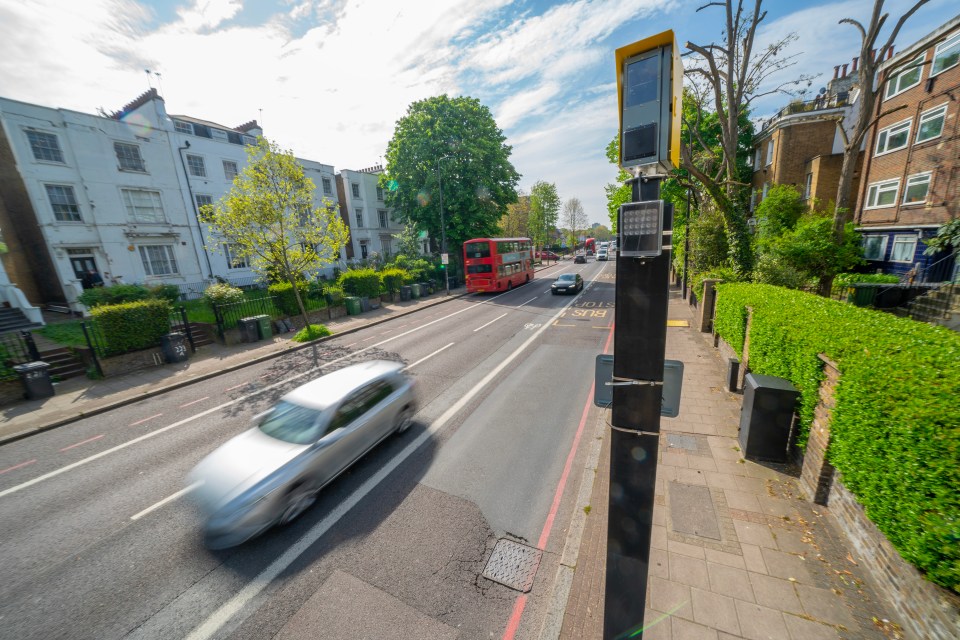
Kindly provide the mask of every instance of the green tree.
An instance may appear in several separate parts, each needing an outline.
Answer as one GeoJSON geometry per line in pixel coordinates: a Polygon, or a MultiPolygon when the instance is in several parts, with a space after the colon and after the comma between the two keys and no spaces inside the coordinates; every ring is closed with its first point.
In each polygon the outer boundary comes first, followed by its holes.
{"type": "Polygon", "coordinates": [[[611,163],[618,167],[617,177],[615,183],[608,183],[604,188],[606,194],[608,214],[610,221],[610,228],[613,233],[617,233],[617,219],[620,205],[630,202],[632,198],[632,188],[625,182],[630,178],[630,174],[619,167],[619,135],[615,135],[613,139],[606,147],[606,156],[611,163]]]}
{"type": "Polygon", "coordinates": [[[256,145],[247,147],[248,163],[234,181],[229,192],[214,205],[206,205],[200,208],[200,219],[211,226],[234,255],[248,259],[253,269],[259,273],[289,282],[293,288],[305,325],[309,327],[309,320],[297,284],[308,272],[322,267],[338,259],[340,250],[347,240],[349,232],[339,215],[336,205],[324,199],[318,207],[314,201],[315,184],[303,174],[303,169],[292,153],[263,138],[259,138],[256,145]]]}
{"type": "Polygon", "coordinates": [[[530,196],[520,194],[517,202],[508,205],[506,214],[501,218],[500,225],[500,235],[507,237],[526,237],[530,236],[528,223],[531,207],[531,200],[530,196]]]}
{"type": "Polygon", "coordinates": [[[395,258],[401,256],[409,260],[417,259],[420,255],[420,236],[415,227],[410,224],[405,224],[403,231],[393,236],[398,241],[397,252],[395,258]]]}
{"type": "Polygon", "coordinates": [[[586,214],[579,199],[577,198],[571,198],[564,204],[562,218],[563,224],[567,231],[569,240],[568,246],[572,248],[577,247],[580,232],[585,232],[587,228],[588,222],[586,214]]]}
{"type": "Polygon", "coordinates": [[[960,218],[957,218],[939,227],[934,237],[923,241],[927,246],[923,255],[934,255],[951,247],[956,248],[960,247],[960,218]]]}
{"type": "Polygon", "coordinates": [[[555,184],[542,181],[538,181],[531,187],[530,204],[530,212],[528,220],[528,231],[532,240],[535,250],[542,248],[552,233],[557,224],[561,204],[555,184]]]}
{"type": "Polygon", "coordinates": [[[516,189],[520,176],[510,162],[511,147],[505,144],[505,136],[494,120],[488,108],[473,98],[442,95],[411,103],[405,115],[397,123],[386,153],[386,170],[379,180],[387,193],[386,204],[394,209],[396,218],[428,232],[431,238],[440,239],[445,231],[449,253],[460,256],[463,242],[471,238],[497,235],[499,222],[507,210],[507,205],[517,201],[516,189]],[[441,228],[441,195],[442,199],[444,229],[441,228]]]}

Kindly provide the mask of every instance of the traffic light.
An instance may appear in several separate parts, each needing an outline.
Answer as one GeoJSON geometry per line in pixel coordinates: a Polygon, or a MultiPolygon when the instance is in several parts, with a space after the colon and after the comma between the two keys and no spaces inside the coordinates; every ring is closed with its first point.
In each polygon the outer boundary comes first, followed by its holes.
{"type": "Polygon", "coordinates": [[[616,50],[618,102],[620,121],[620,168],[652,168],[664,173],[680,166],[680,113],[682,105],[683,68],[673,31],[668,30],[616,50]]]}

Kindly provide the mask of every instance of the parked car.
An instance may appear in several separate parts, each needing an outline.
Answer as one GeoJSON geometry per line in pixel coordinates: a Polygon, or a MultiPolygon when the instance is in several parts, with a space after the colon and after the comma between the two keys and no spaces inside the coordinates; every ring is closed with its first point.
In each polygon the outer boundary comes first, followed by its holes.
{"type": "Polygon", "coordinates": [[[558,255],[552,251],[548,250],[543,250],[535,254],[535,257],[544,260],[553,260],[555,261],[560,259],[558,255]]]}
{"type": "Polygon", "coordinates": [[[564,273],[559,276],[551,286],[551,291],[554,295],[562,293],[575,293],[583,290],[583,280],[579,273],[564,273]]]}
{"type": "Polygon", "coordinates": [[[608,252],[607,248],[602,248],[598,250],[596,258],[599,261],[606,261],[608,258],[608,252]]]}
{"type": "Polygon", "coordinates": [[[215,549],[236,546],[256,536],[276,524],[286,524],[300,515],[314,502],[319,491],[381,441],[393,433],[401,433],[409,428],[416,408],[412,379],[402,373],[403,364],[387,361],[371,361],[344,368],[311,381],[284,395],[274,407],[253,419],[256,426],[227,442],[204,459],[190,474],[189,483],[198,485],[192,494],[205,514],[204,535],[206,546],[215,549]]]}
{"type": "Polygon", "coordinates": [[[586,264],[586,256],[583,254],[577,254],[574,259],[574,263],[577,264],[586,264]]]}

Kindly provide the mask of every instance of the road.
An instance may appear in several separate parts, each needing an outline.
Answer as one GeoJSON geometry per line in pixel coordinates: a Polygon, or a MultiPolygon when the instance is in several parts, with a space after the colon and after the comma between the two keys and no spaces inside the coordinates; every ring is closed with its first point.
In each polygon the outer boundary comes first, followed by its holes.
{"type": "Polygon", "coordinates": [[[612,339],[614,262],[561,265],[542,271],[532,283],[497,296],[470,296],[322,343],[316,350],[303,350],[0,447],[0,556],[0,627],[9,638],[173,638],[430,637],[445,638],[536,637],[543,621],[572,509],[586,448],[580,438],[587,422],[600,414],[590,409],[594,359],[612,339]],[[415,425],[402,436],[391,438],[324,490],[318,502],[298,520],[239,547],[218,553],[201,544],[200,516],[190,501],[184,477],[203,456],[250,425],[250,419],[292,388],[322,373],[371,357],[403,361],[416,380],[420,406],[415,425]],[[526,595],[480,576],[499,539],[513,540],[544,551],[532,590],[526,595]],[[580,271],[587,286],[578,297],[551,296],[549,286],[556,274],[580,271]]]}

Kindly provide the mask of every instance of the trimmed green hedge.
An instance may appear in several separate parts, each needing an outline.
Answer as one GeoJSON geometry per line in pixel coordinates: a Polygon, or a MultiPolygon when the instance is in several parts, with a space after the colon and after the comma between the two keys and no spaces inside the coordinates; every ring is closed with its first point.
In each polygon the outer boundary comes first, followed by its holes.
{"type": "Polygon", "coordinates": [[[376,297],[380,295],[380,276],[374,269],[368,268],[361,269],[353,269],[342,274],[339,279],[338,284],[348,296],[371,297],[376,297]]]}
{"type": "MultiPolygon", "coordinates": [[[[281,313],[285,315],[296,315],[300,314],[300,310],[292,284],[289,282],[280,282],[269,285],[268,292],[274,299],[274,304],[281,313]]],[[[307,300],[308,288],[304,282],[298,287],[301,298],[305,305],[307,300]]]]}
{"type": "Polygon", "coordinates": [[[410,281],[410,274],[404,269],[395,267],[385,269],[379,274],[381,281],[381,286],[383,290],[389,293],[395,293],[399,292],[402,285],[406,282],[410,281]]]}
{"type": "Polygon", "coordinates": [[[93,308],[90,312],[105,341],[107,354],[120,354],[135,350],[158,346],[162,336],[169,332],[171,305],[165,300],[149,299],[115,305],[104,305],[93,308]]]}
{"type": "Polygon", "coordinates": [[[754,373],[788,378],[802,393],[802,443],[810,427],[823,375],[819,352],[836,362],[841,373],[832,414],[831,439],[828,456],[871,519],[906,560],[925,573],[931,581],[960,593],[960,366],[960,333],[809,294],[766,285],[731,283],[718,286],[716,331],[742,356],[746,307],[753,308],[748,365],[754,373]]]}

